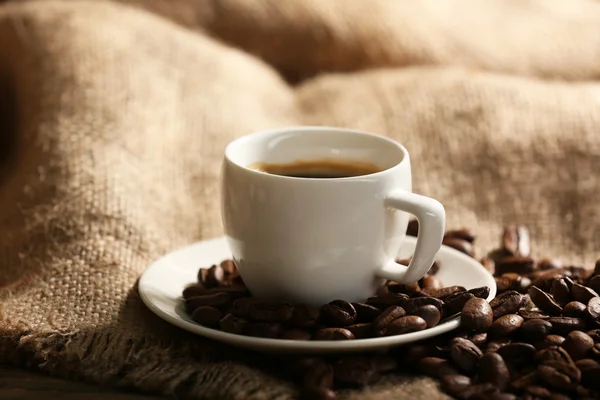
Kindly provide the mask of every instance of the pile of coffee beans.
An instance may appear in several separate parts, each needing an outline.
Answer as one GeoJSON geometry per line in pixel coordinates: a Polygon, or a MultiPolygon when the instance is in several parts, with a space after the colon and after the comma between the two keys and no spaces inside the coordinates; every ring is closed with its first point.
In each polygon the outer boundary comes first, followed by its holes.
{"type": "MultiPolygon", "coordinates": [[[[359,304],[337,300],[318,308],[307,305],[282,303],[251,298],[231,260],[199,271],[198,282],[186,288],[183,293],[186,309],[194,321],[202,325],[232,333],[261,337],[301,340],[355,340],[414,332],[434,326],[443,319],[461,313],[461,325],[459,329],[431,339],[392,349],[386,356],[366,354],[341,357],[303,358],[287,363],[290,375],[302,385],[302,399],[336,399],[335,388],[367,386],[376,383],[384,373],[414,373],[415,364],[420,373],[438,380],[442,389],[451,396],[461,399],[600,399],[600,262],[592,269],[576,266],[563,266],[556,260],[532,258],[529,231],[525,226],[510,225],[504,229],[500,246],[480,259],[482,265],[495,275],[499,295],[488,303],[489,288],[466,289],[458,286],[444,287],[435,274],[443,265],[434,264],[429,274],[415,284],[403,285],[388,281],[375,296],[359,304]]],[[[443,243],[473,257],[475,236],[467,229],[447,231],[443,243]]],[[[414,236],[418,233],[418,223],[411,221],[407,233],[414,236]]]]}

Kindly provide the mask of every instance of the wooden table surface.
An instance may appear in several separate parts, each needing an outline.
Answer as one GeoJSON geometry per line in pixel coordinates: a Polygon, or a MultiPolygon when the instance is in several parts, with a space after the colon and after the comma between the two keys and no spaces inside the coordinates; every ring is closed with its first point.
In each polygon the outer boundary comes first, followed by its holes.
{"type": "Polygon", "coordinates": [[[150,396],[126,391],[122,391],[98,387],[90,384],[59,379],[46,376],[40,373],[4,366],[0,366],[0,399],[7,400],[96,400],[104,399],[113,400],[165,400],[173,397],[150,396]]]}

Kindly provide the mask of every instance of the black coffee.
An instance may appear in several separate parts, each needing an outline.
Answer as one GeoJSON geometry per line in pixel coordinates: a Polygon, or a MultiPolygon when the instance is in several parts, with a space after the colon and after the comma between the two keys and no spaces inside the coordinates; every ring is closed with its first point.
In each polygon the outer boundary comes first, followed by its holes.
{"type": "Polygon", "coordinates": [[[373,164],[363,162],[326,160],[324,161],[298,161],[291,163],[280,164],[268,163],[256,163],[250,166],[250,168],[271,174],[293,177],[304,178],[338,178],[359,176],[373,174],[382,170],[373,164]]]}

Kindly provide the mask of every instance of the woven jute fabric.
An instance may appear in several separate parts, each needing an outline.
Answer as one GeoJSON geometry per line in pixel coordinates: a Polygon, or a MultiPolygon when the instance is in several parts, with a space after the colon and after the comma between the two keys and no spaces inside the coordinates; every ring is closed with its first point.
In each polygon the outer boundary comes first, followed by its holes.
{"type": "MultiPolygon", "coordinates": [[[[391,137],[407,145],[414,163],[414,191],[439,199],[446,206],[449,229],[470,225],[478,236],[477,251],[496,246],[503,224],[517,221],[530,226],[535,254],[561,257],[566,262],[590,266],[600,254],[600,86],[595,80],[600,74],[600,2],[580,0],[511,0],[507,1],[277,0],[143,0],[125,2],[85,1],[0,1],[0,360],[59,376],[198,399],[285,399],[295,397],[298,388],[278,374],[267,356],[224,346],[172,327],[149,312],[142,304],[135,283],[150,262],[179,246],[222,234],[219,203],[219,171],[225,144],[255,130],[295,125],[327,125],[360,129],[391,137]]],[[[390,376],[373,387],[340,393],[349,399],[444,398],[434,381],[420,377],[390,376]]]]}

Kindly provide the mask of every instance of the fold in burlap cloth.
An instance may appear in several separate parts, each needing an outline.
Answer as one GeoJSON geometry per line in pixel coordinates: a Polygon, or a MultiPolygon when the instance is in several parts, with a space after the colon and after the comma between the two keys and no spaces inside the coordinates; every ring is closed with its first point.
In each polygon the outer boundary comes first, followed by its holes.
{"type": "MultiPolygon", "coordinates": [[[[479,236],[480,249],[495,245],[503,223],[517,220],[531,226],[537,252],[588,265],[600,254],[600,85],[593,81],[600,73],[600,3],[580,0],[499,1],[225,0],[204,1],[132,0],[128,3],[82,1],[15,1],[0,4],[0,282],[1,288],[0,359],[57,375],[194,398],[289,398],[297,392],[294,386],[270,371],[262,357],[222,346],[167,325],[144,308],[135,287],[138,276],[152,260],[181,245],[221,234],[218,183],[223,147],[231,140],[255,130],[297,124],[333,125],[367,130],[392,137],[406,144],[414,159],[414,187],[417,192],[440,199],[447,207],[448,227],[471,225],[479,236]]],[[[423,378],[391,377],[368,390],[347,392],[348,398],[444,398],[433,381],[423,378]]]]}

